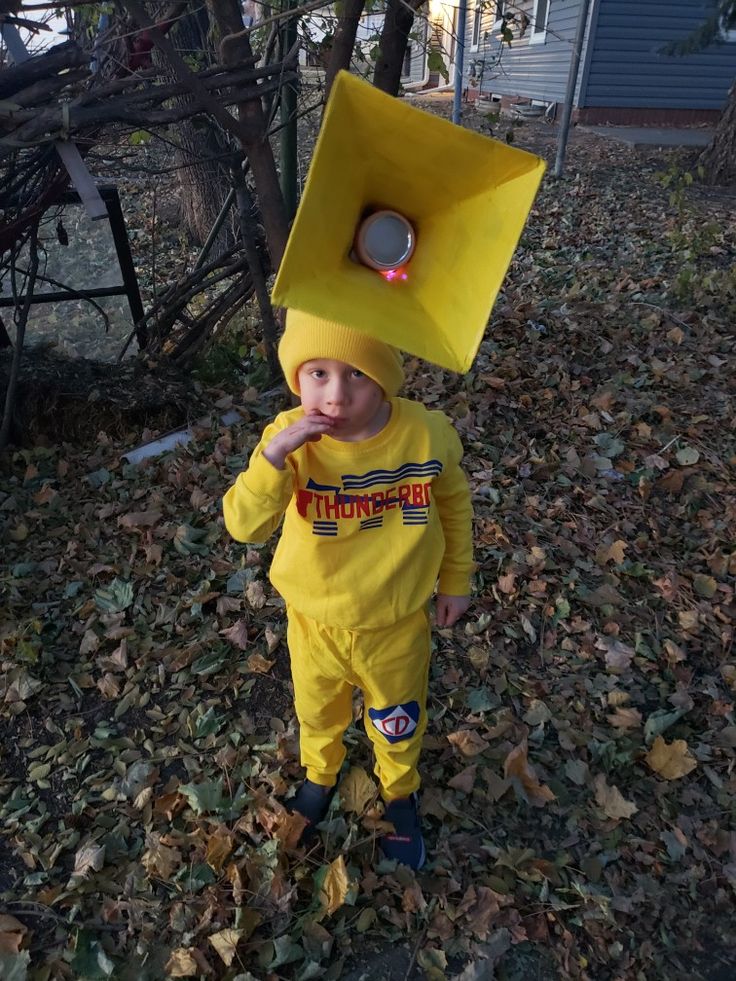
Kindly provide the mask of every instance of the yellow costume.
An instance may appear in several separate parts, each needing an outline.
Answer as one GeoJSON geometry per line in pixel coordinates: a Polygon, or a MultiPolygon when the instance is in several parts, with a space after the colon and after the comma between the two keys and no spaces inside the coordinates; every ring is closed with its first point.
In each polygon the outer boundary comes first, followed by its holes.
{"type": "Polygon", "coordinates": [[[376,770],[385,800],[407,796],[420,785],[416,766],[425,725],[429,650],[428,602],[439,577],[439,591],[448,595],[468,596],[472,568],[470,494],[460,465],[461,443],[447,416],[404,398],[392,397],[389,422],[374,436],[354,443],[327,437],[306,443],[287,456],[284,470],[277,470],[262,454],[274,435],[300,418],[301,407],[281,414],[266,429],[248,464],[223,499],[225,524],[232,537],[243,542],[264,542],[285,519],[270,571],[271,582],[286,600],[296,708],[301,727],[302,760],[311,781],[327,786],[334,784],[344,757],[342,734],[351,720],[352,686],[364,691],[366,729],[376,749],[376,770]]]}

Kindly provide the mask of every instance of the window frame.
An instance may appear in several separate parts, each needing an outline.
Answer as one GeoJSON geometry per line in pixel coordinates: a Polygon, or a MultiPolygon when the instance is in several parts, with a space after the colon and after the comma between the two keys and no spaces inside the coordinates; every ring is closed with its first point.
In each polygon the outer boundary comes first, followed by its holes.
{"type": "Polygon", "coordinates": [[[411,41],[408,41],[405,50],[402,62],[401,79],[411,79],[411,73],[413,54],[413,50],[411,41]],[[408,67],[407,71],[403,70],[408,67]]]}
{"type": "Polygon", "coordinates": [[[530,27],[529,44],[542,44],[546,43],[547,28],[552,0],[534,0],[532,15],[532,21],[530,27]],[[538,30],[538,11],[541,2],[546,2],[546,9],[543,27],[538,30]]]}
{"type": "Polygon", "coordinates": [[[473,12],[473,20],[471,26],[471,36],[470,51],[478,51],[480,47],[482,28],[483,13],[482,0],[476,0],[473,12]]]}

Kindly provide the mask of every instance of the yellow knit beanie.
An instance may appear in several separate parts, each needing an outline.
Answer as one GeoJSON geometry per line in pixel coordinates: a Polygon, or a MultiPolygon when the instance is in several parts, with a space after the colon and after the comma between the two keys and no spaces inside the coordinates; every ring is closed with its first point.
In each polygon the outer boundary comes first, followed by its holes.
{"type": "Polygon", "coordinates": [[[299,395],[298,368],[307,361],[322,358],[342,361],[358,369],[377,383],[388,397],[396,395],[404,379],[401,354],[397,349],[368,335],[336,322],[324,319],[290,308],[286,316],[286,327],[279,344],[278,355],[290,390],[299,395]]]}

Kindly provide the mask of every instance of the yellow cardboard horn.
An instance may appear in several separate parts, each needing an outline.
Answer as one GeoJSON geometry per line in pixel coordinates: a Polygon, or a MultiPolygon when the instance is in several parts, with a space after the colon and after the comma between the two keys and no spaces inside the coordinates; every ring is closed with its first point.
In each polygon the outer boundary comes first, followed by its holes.
{"type": "Polygon", "coordinates": [[[336,78],[316,145],[306,185],[272,293],[272,302],[346,324],[452,370],[467,371],[475,357],[493,304],[512,257],[545,168],[541,158],[464,129],[406,104],[343,71],[336,78]],[[410,261],[399,270],[378,271],[361,264],[354,247],[358,230],[366,216],[385,208],[409,220],[416,236],[410,261]]]}

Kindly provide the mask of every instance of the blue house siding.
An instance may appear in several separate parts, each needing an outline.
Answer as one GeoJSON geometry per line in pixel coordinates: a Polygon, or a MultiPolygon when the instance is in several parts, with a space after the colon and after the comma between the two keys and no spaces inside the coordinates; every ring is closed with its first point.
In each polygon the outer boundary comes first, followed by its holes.
{"type": "Polygon", "coordinates": [[[586,55],[585,85],[578,105],[589,107],[619,107],[720,110],[725,103],[729,88],[736,74],[736,43],[715,44],[697,54],[685,56],[669,56],[662,53],[662,48],[669,42],[686,38],[712,11],[713,7],[702,0],[599,0],[595,25],[586,55]]]}
{"type": "MultiPolygon", "coordinates": [[[[530,43],[531,26],[527,27],[524,36],[503,47],[493,31],[494,14],[490,11],[484,11],[478,50],[472,50],[472,37],[475,0],[469,0],[465,54],[466,63],[484,61],[482,84],[480,88],[483,96],[515,96],[547,102],[563,102],[568,76],[572,44],[575,34],[579,10],[579,0],[551,0],[544,43],[530,43]]],[[[523,0],[512,7],[521,10],[531,19],[534,6],[533,0],[523,0]]],[[[511,24],[513,33],[517,34],[518,28],[511,24]]]]}
{"type": "MultiPolygon", "coordinates": [[[[581,118],[649,121],[673,119],[696,121],[713,118],[723,107],[736,73],[736,42],[715,44],[697,54],[671,57],[661,52],[668,43],[688,37],[712,11],[714,0],[592,0],[575,100],[581,118]]],[[[531,28],[502,51],[491,22],[496,19],[491,12],[484,13],[478,50],[472,48],[475,0],[468,0],[468,25],[466,39],[466,80],[474,61],[476,79],[482,62],[483,72],[480,94],[552,102],[563,102],[581,0],[550,0],[545,43],[530,43],[531,28]]],[[[531,18],[535,0],[522,0],[515,5],[531,18]]]]}

